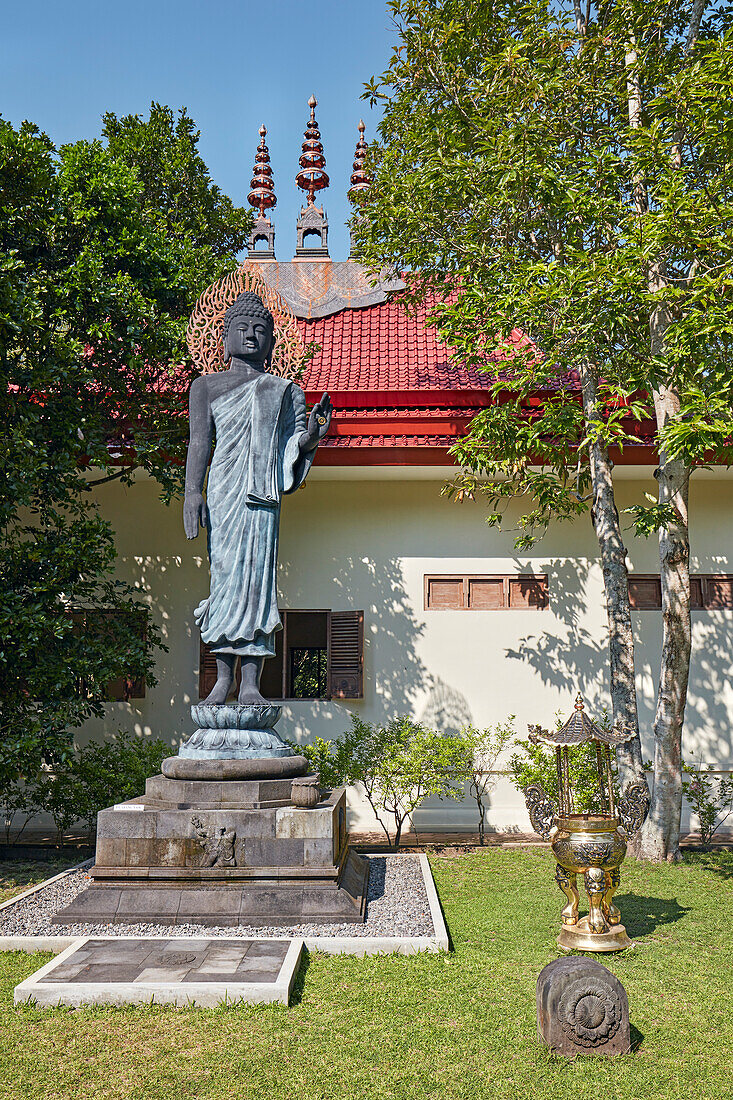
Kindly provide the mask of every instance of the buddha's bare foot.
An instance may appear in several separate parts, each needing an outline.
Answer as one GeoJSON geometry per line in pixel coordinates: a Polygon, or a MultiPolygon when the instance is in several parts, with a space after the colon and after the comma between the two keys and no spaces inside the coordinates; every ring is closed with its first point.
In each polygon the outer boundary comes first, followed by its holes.
{"type": "Polygon", "coordinates": [[[263,658],[244,654],[241,659],[241,680],[238,701],[240,705],[268,705],[268,701],[261,694],[259,690],[260,678],[264,662],[263,658]]]}
{"type": "Polygon", "coordinates": [[[242,684],[238,697],[239,704],[248,705],[269,705],[269,701],[263,697],[257,688],[247,685],[242,684]]]}
{"type": "Polygon", "coordinates": [[[232,675],[226,675],[218,678],[211,692],[204,701],[207,704],[213,704],[217,705],[224,704],[231,691],[234,681],[232,675]]]}

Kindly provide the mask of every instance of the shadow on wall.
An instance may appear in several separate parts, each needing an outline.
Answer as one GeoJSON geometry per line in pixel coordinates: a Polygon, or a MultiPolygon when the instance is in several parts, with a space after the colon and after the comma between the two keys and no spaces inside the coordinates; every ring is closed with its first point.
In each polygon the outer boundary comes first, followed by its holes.
{"type": "MultiPolygon", "coordinates": [[[[590,601],[598,598],[598,593],[589,590],[589,579],[594,562],[579,558],[575,561],[550,562],[537,566],[537,570],[547,573],[552,617],[565,625],[561,631],[547,631],[522,638],[516,648],[507,648],[505,652],[507,659],[524,661],[533,669],[543,684],[552,686],[567,696],[567,711],[569,715],[576,692],[581,691],[590,712],[599,717],[603,709],[610,704],[607,645],[605,631],[602,637],[593,634],[584,626],[585,613],[590,601]]],[[[538,722],[544,725],[552,721],[552,716],[542,712],[542,701],[538,699],[538,722]]],[[[548,626],[554,620],[548,616],[548,626]]]]}
{"type": "MultiPolygon", "coordinates": [[[[456,735],[463,727],[473,724],[472,713],[467,699],[463,693],[454,688],[439,677],[435,677],[427,699],[417,719],[420,723],[445,735],[456,735]]],[[[458,812],[454,805],[446,815],[445,804],[436,798],[425,799],[411,816],[411,827],[417,834],[421,830],[429,831],[435,827],[436,816],[439,820],[447,816],[456,820],[459,828],[472,831],[475,827],[476,810],[464,783],[464,802],[458,812]]],[[[484,799],[487,810],[490,805],[490,795],[484,799]]]]}
{"type": "MultiPolygon", "coordinates": [[[[603,600],[603,589],[589,584],[592,562],[580,560],[573,562],[549,563],[542,568],[548,573],[552,612],[565,628],[524,637],[517,647],[505,649],[507,658],[527,662],[543,682],[567,694],[569,711],[575,692],[581,690],[591,713],[598,717],[611,705],[606,631],[591,633],[584,624],[584,611],[592,601],[603,600]]],[[[692,763],[730,765],[733,755],[733,730],[731,724],[733,709],[733,615],[725,611],[692,611],[693,642],[689,687],[685,718],[685,758],[692,763]]],[[[636,674],[640,726],[645,757],[653,755],[653,729],[661,647],[662,619],[659,610],[633,613],[636,674]]],[[[707,569],[723,571],[729,567],[727,561],[707,569]]],[[[547,722],[551,716],[538,714],[538,721],[547,722]]]]}
{"type": "MultiPolygon", "coordinates": [[[[364,662],[365,699],[319,703],[319,715],[324,719],[337,719],[333,735],[348,727],[348,711],[360,711],[368,707],[371,721],[389,720],[397,715],[414,714],[418,699],[432,690],[433,679],[417,652],[417,646],[426,627],[416,619],[405,587],[402,566],[397,562],[350,555],[319,562],[320,575],[329,575],[329,605],[336,610],[363,609],[365,613],[364,662]]],[[[287,560],[280,558],[280,583],[287,591],[289,599],[281,605],[306,608],[317,606],[307,578],[299,579],[287,560]]],[[[294,717],[296,737],[302,740],[307,732],[294,717]]]]}
{"type": "Polygon", "coordinates": [[[473,724],[472,714],[466,697],[459,691],[448,684],[439,677],[435,677],[426,702],[417,720],[423,725],[447,735],[457,734],[463,727],[473,724]]]}
{"type": "MultiPolygon", "coordinates": [[[[427,626],[415,617],[412,600],[407,592],[401,563],[392,560],[350,555],[319,563],[319,572],[330,568],[332,579],[329,584],[332,609],[364,608],[365,613],[364,700],[324,701],[317,704],[319,718],[330,729],[324,736],[335,737],[349,726],[348,711],[363,712],[370,722],[387,721],[399,715],[407,715],[445,734],[454,734],[473,720],[467,697],[439,677],[429,672],[418,652],[419,644],[427,626]]],[[[307,578],[300,579],[284,555],[280,563],[280,580],[288,595],[288,604],[297,607],[312,607],[314,598],[307,578]]],[[[291,727],[295,739],[302,743],[309,738],[312,713],[302,719],[293,712],[291,727]]],[[[413,816],[418,827],[422,813],[430,814],[439,803],[428,799],[413,816]]],[[[469,806],[470,828],[475,815],[469,806]]]]}
{"type": "MultiPolygon", "coordinates": [[[[683,750],[685,762],[729,768],[733,760],[733,730],[731,720],[733,712],[733,649],[731,645],[733,634],[733,614],[723,611],[692,611],[692,653],[683,738],[683,750]]],[[[651,690],[639,694],[640,725],[651,732],[653,728],[661,644],[662,625],[660,612],[641,612],[634,615],[635,634],[639,640],[636,651],[637,678],[640,674],[651,690]]]]}

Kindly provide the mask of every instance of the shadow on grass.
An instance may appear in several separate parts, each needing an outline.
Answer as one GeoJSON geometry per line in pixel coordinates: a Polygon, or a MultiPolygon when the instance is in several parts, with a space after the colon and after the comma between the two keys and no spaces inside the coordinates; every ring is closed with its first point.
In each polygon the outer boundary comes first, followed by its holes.
{"type": "Polygon", "coordinates": [[[638,1030],[633,1023],[630,1023],[630,1030],[631,1053],[636,1054],[640,1049],[645,1037],[643,1033],[638,1030]]]}
{"type": "Polygon", "coordinates": [[[306,976],[311,964],[311,955],[307,948],[304,948],[302,953],[299,967],[291,993],[289,1003],[291,1007],[300,1004],[303,998],[306,976]]]}
{"type": "Polygon", "coordinates": [[[690,851],[683,851],[682,865],[698,868],[727,880],[733,879],[733,852],[717,850],[704,850],[690,851]]]}
{"type": "Polygon", "coordinates": [[[689,911],[689,907],[681,906],[676,899],[666,899],[633,894],[616,896],[613,901],[618,904],[622,914],[622,921],[630,937],[641,936],[652,933],[659,927],[674,923],[679,920],[689,911]]]}

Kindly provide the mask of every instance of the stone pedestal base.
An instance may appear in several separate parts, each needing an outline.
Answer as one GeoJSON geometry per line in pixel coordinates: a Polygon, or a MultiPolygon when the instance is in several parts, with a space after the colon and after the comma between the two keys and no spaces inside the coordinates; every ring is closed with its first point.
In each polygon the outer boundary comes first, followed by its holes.
{"type": "MultiPolygon", "coordinates": [[[[95,883],[52,919],[54,924],[99,923],[147,923],[219,925],[287,925],[316,922],[364,922],[369,862],[348,851],[345,790],[336,790],[313,808],[301,808],[290,804],[291,778],[214,779],[214,767],[201,779],[175,779],[163,774],[147,781],[145,796],[99,813],[95,865],[90,872],[95,883]]],[[[239,761],[205,761],[200,766],[244,763],[239,761]]]]}

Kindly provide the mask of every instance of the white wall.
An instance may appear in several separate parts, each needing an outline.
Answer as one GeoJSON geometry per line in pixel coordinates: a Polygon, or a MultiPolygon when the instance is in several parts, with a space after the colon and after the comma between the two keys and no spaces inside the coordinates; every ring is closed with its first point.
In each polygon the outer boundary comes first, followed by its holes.
{"type": "MultiPolygon", "coordinates": [[[[348,726],[350,709],[371,720],[406,712],[446,730],[468,721],[483,727],[514,713],[523,736],[528,722],[551,723],[556,710],[570,711],[576,691],[581,689],[592,713],[608,703],[604,611],[597,549],[589,518],[555,526],[532,552],[518,555],[513,550],[515,511],[501,532],[487,527],[481,503],[454,504],[440,495],[443,479],[430,480],[427,471],[350,471],[315,468],[305,487],[283,501],[279,581],[281,607],[365,609],[365,699],[353,702],[300,701],[287,704],[279,730],[302,741],[317,735],[333,738],[348,726]],[[548,574],[550,605],[547,611],[424,611],[423,580],[425,573],[526,571],[548,574]]],[[[105,723],[90,722],[83,735],[96,737],[120,728],[163,737],[175,745],[193,730],[187,707],[197,698],[198,636],[191,611],[208,590],[205,536],[188,543],[182,532],[179,503],[161,505],[155,484],[143,478],[129,488],[114,483],[96,490],[102,511],[116,526],[120,575],[133,580],[146,595],[170,651],[158,659],[159,684],[143,700],[107,705],[105,723]]],[[[687,758],[729,770],[733,765],[732,612],[694,612],[694,650],[684,749],[687,758]]],[[[697,474],[691,492],[692,572],[733,572],[733,476],[697,474]]],[[[655,680],[658,672],[661,620],[660,612],[636,613],[638,636],[636,660],[645,755],[651,756],[655,680]]],[[[487,819],[494,829],[529,829],[521,797],[502,779],[492,796],[487,819]]],[[[469,802],[424,805],[414,821],[422,829],[473,828],[475,818],[469,802]]],[[[619,471],[617,495],[621,510],[654,489],[650,471],[619,471]]],[[[629,531],[628,548],[634,570],[657,573],[656,541],[637,540],[629,531]]],[[[372,827],[370,810],[352,795],[352,827],[372,827]]]]}

